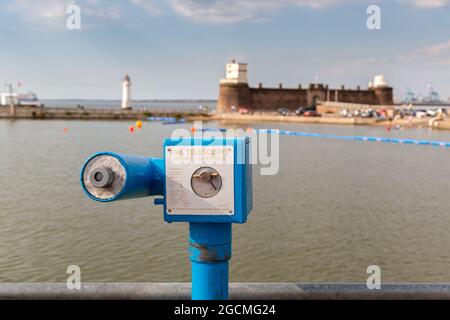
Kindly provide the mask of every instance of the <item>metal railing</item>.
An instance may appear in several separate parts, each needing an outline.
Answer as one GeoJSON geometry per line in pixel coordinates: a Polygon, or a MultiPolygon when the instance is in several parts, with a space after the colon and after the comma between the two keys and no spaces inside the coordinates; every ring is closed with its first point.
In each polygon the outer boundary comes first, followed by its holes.
{"type": "MultiPolygon", "coordinates": [[[[341,283],[327,284],[268,283],[231,283],[230,288],[230,300],[310,300],[314,299],[323,300],[380,300],[431,299],[450,300],[450,284],[383,284],[380,289],[369,290],[365,284],[345,284],[341,283]]],[[[186,300],[190,299],[191,284],[186,283],[87,283],[82,285],[80,290],[69,290],[63,282],[58,284],[42,283],[5,283],[0,285],[0,299],[26,299],[89,300],[121,299],[130,300],[186,300]]]]}

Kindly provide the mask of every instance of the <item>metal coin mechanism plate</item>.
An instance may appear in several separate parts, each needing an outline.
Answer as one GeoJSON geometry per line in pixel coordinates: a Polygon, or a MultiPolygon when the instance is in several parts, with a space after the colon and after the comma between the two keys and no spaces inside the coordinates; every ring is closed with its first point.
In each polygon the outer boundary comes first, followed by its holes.
{"type": "Polygon", "coordinates": [[[181,146],[165,146],[165,153],[166,183],[166,214],[171,215],[233,215],[235,211],[234,204],[234,154],[235,150],[234,146],[229,145],[225,146],[181,146]]]}

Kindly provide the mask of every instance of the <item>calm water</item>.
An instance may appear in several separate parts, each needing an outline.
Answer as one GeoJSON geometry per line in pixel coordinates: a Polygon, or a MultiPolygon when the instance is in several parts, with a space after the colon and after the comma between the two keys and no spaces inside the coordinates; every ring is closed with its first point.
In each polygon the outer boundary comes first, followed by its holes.
{"type": "MultiPolygon", "coordinates": [[[[260,176],[257,167],[254,173],[254,209],[247,224],[234,226],[234,248],[231,269],[231,281],[252,282],[365,282],[367,265],[377,264],[382,268],[383,282],[450,282],[450,150],[432,147],[326,140],[296,137],[281,137],[281,169],[277,176],[260,176]]],[[[65,271],[68,265],[75,264],[81,267],[83,281],[152,282],[190,281],[187,247],[187,224],[164,224],[161,208],[154,206],[151,198],[105,204],[95,203],[83,195],[79,185],[79,171],[84,159],[94,152],[106,150],[160,157],[162,153],[162,141],[176,127],[147,122],[141,131],[129,135],[127,122],[25,121],[0,121],[0,282],[61,282],[66,280],[65,271]]],[[[421,129],[387,132],[383,128],[339,126],[261,124],[253,126],[349,135],[397,136],[450,141],[450,132],[440,132],[421,129]]],[[[210,126],[223,126],[213,122],[210,126]]]]}

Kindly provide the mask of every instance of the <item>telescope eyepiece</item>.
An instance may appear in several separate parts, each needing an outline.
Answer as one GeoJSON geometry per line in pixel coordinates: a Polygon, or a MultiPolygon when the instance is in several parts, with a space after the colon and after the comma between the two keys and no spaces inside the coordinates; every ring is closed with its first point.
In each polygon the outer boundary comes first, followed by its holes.
{"type": "Polygon", "coordinates": [[[163,165],[163,160],[137,156],[120,154],[109,152],[101,152],[93,155],[86,161],[81,171],[80,178],[82,187],[86,194],[94,200],[104,202],[145,197],[152,195],[163,195],[163,181],[159,177],[164,176],[163,165]]]}
{"type": "Polygon", "coordinates": [[[113,171],[110,167],[102,166],[91,171],[89,179],[93,186],[97,187],[98,188],[108,188],[114,181],[114,173],[113,171]]]}

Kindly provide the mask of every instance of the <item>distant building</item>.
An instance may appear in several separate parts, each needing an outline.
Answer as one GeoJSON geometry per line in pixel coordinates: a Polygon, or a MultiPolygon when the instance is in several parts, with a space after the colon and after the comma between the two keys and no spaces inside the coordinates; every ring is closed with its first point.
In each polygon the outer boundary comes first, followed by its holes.
{"type": "Polygon", "coordinates": [[[284,88],[281,83],[278,88],[266,88],[260,83],[258,87],[254,88],[249,87],[248,82],[248,67],[246,63],[239,63],[234,60],[226,65],[226,77],[220,81],[220,89],[217,108],[218,112],[229,112],[237,108],[244,108],[252,110],[265,111],[271,111],[283,108],[294,110],[300,107],[310,107],[315,106],[320,102],[328,101],[331,102],[343,102],[359,104],[380,105],[393,105],[393,88],[389,86],[382,75],[375,76],[374,81],[370,83],[367,90],[361,90],[360,86],[356,89],[347,89],[343,86],[339,89],[332,89],[327,85],[318,83],[310,84],[308,88],[304,88],[300,85],[296,88],[284,88]]]}
{"type": "Polygon", "coordinates": [[[418,98],[417,100],[415,93],[408,89],[404,96],[402,100],[403,103],[409,104],[418,102],[418,98]]]}
{"type": "Polygon", "coordinates": [[[40,107],[43,105],[42,104],[35,93],[33,92],[30,92],[26,93],[2,93],[1,95],[0,104],[3,106],[9,106],[11,103],[16,106],[27,106],[40,107]]]}
{"type": "Polygon", "coordinates": [[[429,85],[429,92],[428,96],[423,99],[423,102],[427,103],[436,104],[441,102],[441,100],[438,92],[434,90],[433,86],[431,85],[429,85]]]}
{"type": "Polygon", "coordinates": [[[18,105],[19,102],[17,93],[2,93],[1,96],[1,104],[2,106],[6,106],[11,104],[11,102],[16,105],[18,105]]]}
{"type": "Polygon", "coordinates": [[[122,85],[122,106],[121,104],[122,109],[127,109],[131,108],[131,80],[128,74],[123,78],[122,85]]]}

